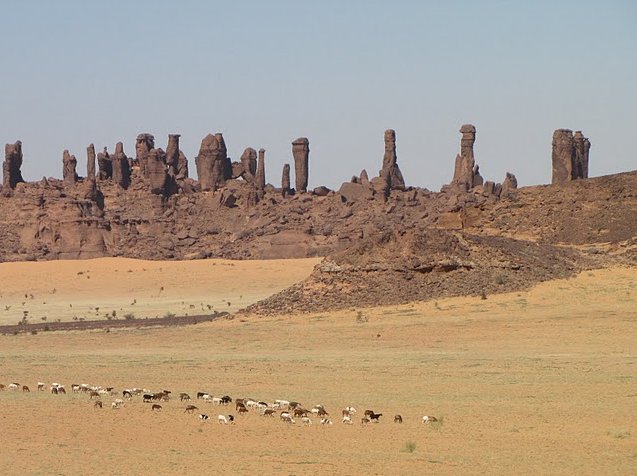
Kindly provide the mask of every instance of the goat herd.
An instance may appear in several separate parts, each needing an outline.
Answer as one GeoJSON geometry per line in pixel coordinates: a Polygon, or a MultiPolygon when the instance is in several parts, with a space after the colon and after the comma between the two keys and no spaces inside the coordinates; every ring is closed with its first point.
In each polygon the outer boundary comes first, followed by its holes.
{"type": "MultiPolygon", "coordinates": [[[[278,414],[280,421],[291,425],[296,424],[297,419],[304,425],[313,425],[313,416],[322,426],[328,426],[333,424],[332,418],[323,405],[319,404],[308,410],[301,403],[287,400],[275,400],[271,403],[250,398],[240,398],[234,399],[229,396],[214,397],[206,392],[196,392],[196,399],[204,403],[227,407],[234,403],[235,410],[238,415],[244,415],[250,412],[257,413],[264,417],[274,418],[278,414]]],[[[166,390],[155,392],[142,388],[123,389],[119,399],[119,392],[112,387],[93,386],[88,384],[71,384],[71,393],[87,395],[95,408],[103,408],[103,398],[111,397],[110,408],[116,411],[135,398],[141,397],[143,403],[149,404],[150,411],[158,412],[162,411],[162,404],[171,400],[172,391],[166,390]]],[[[211,418],[205,413],[199,413],[200,409],[192,403],[189,393],[180,392],[179,397],[179,402],[185,405],[184,413],[193,414],[197,412],[199,420],[207,423],[211,418]]],[[[354,407],[348,406],[342,409],[340,417],[343,424],[350,425],[354,424],[357,411],[354,407]]],[[[378,423],[383,414],[367,409],[360,419],[360,424],[364,426],[371,423],[378,423]]],[[[16,382],[6,385],[0,383],[0,391],[9,391],[30,393],[30,388],[26,385],[22,385],[16,382]]],[[[62,395],[67,393],[65,386],[58,383],[51,383],[49,387],[50,394],[62,395]]],[[[232,414],[219,414],[216,421],[220,424],[233,424],[237,421],[232,414]]],[[[440,425],[442,420],[430,415],[424,415],[421,420],[423,424],[433,424],[440,425]]],[[[37,391],[46,392],[47,383],[37,382],[37,391]]],[[[402,424],[404,419],[400,414],[396,414],[393,419],[393,423],[402,424]]]]}

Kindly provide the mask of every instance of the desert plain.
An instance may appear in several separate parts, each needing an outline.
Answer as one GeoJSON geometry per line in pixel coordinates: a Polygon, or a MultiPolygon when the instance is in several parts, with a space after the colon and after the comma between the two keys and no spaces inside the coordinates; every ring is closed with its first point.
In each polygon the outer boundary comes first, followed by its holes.
{"type": "MultiPolygon", "coordinates": [[[[637,331],[637,270],[618,267],[583,272],[575,278],[541,283],[526,291],[485,296],[451,298],[401,305],[266,317],[238,314],[212,322],[178,327],[135,328],[104,330],[0,334],[0,383],[29,385],[31,393],[0,391],[0,474],[286,474],[634,474],[637,470],[637,331]],[[216,423],[217,414],[236,414],[234,406],[219,406],[195,400],[196,391],[266,400],[283,399],[301,401],[307,408],[322,403],[334,421],[332,426],[287,424],[251,411],[228,426],[216,423]],[[117,390],[134,387],[190,393],[199,410],[192,415],[184,413],[185,404],[174,397],[156,413],[138,396],[118,410],[109,408],[114,396],[103,396],[104,409],[96,409],[86,394],[55,395],[34,390],[38,381],[113,386],[117,390]],[[340,420],[341,409],[348,405],[381,413],[380,423],[344,425],[340,420]],[[423,425],[422,415],[434,415],[442,421],[436,425],[423,425]],[[211,421],[202,423],[196,413],[210,414],[211,421]],[[402,414],[404,424],[393,424],[394,414],[402,414]]],[[[91,261],[3,264],[14,278],[3,276],[3,305],[20,308],[25,293],[31,320],[48,311],[51,319],[68,319],[96,308],[136,313],[136,319],[168,311],[178,313],[209,304],[217,309],[246,305],[309,275],[317,260],[286,260],[284,272],[275,262],[173,262],[183,277],[166,282],[165,263],[111,259],[91,261]],[[197,289],[199,279],[184,279],[214,269],[214,280],[197,289]]],[[[21,315],[0,310],[2,322],[12,324],[21,315]]]]}

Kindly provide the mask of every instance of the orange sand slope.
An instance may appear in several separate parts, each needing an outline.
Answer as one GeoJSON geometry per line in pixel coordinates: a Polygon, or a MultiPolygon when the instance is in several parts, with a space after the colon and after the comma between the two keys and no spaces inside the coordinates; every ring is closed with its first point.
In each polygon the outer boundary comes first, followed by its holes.
{"type": "Polygon", "coordinates": [[[30,322],[41,322],[45,316],[47,320],[98,319],[114,318],[122,319],[125,314],[133,314],[137,318],[163,316],[167,313],[182,315],[210,314],[213,310],[232,312],[281,290],[307,277],[320,259],[273,260],[259,261],[204,260],[182,261],[149,261],[120,258],[102,258],[82,261],[75,260],[42,262],[0,263],[0,324],[17,324],[26,315],[30,322]]]}

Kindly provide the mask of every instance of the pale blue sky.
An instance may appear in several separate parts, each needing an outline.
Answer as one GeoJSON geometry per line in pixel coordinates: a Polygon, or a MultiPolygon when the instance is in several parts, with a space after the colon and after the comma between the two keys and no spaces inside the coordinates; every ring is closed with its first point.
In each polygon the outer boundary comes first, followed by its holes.
{"type": "Polygon", "coordinates": [[[140,132],[153,132],[158,146],[165,147],[168,133],[182,133],[182,147],[192,166],[202,138],[209,132],[223,131],[231,157],[237,161],[244,147],[267,148],[267,181],[279,185],[282,164],[292,161],[290,141],[301,135],[310,138],[310,185],[338,186],[363,168],[376,175],[382,161],[384,129],[396,128],[399,164],[408,184],[437,190],[451,179],[463,122],[477,125],[476,159],[485,178],[501,181],[507,171],[514,172],[523,186],[551,181],[551,135],[555,128],[581,129],[591,139],[591,176],[637,169],[633,140],[637,107],[637,2],[631,0],[567,1],[267,1],[28,1],[0,0],[2,22],[0,98],[0,142],[23,141],[25,179],[60,176],[62,151],[67,148],[78,157],[80,175],[85,175],[86,147],[91,141],[99,148],[123,140],[127,154],[134,155],[134,137],[140,132]]]}

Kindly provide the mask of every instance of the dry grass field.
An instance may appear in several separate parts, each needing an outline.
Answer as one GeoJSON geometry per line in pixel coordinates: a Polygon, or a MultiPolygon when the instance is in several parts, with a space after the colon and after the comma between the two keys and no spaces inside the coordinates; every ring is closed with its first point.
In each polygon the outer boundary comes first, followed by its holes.
{"type": "Polygon", "coordinates": [[[208,314],[215,310],[233,312],[283,289],[307,277],[320,259],[245,261],[214,260],[170,261],[150,261],[122,258],[100,258],[80,261],[74,260],[16,263],[0,263],[0,324],[16,325],[26,315],[28,322],[81,320],[120,319],[131,313],[135,318],[152,317],[164,317],[168,312],[179,316],[208,314]]]}
{"type": "Polygon", "coordinates": [[[399,306],[269,318],[240,317],[187,327],[27,334],[0,336],[0,383],[15,381],[32,387],[31,393],[0,391],[0,474],[323,474],[605,474],[637,474],[637,271],[621,268],[583,273],[579,278],[542,284],[531,291],[478,298],[459,298],[399,306]],[[283,398],[297,400],[309,406],[322,402],[334,417],[332,427],[290,425],[252,413],[237,418],[236,425],[217,425],[216,415],[234,413],[234,408],[195,402],[213,421],[205,424],[183,411],[184,406],[175,399],[163,404],[162,413],[152,412],[139,396],[119,410],[108,409],[112,397],[104,397],[105,409],[95,409],[86,395],[53,395],[32,390],[40,382],[82,383],[190,392],[205,390],[215,395],[245,396],[268,400],[283,398]],[[347,404],[384,413],[378,424],[346,426],[340,423],[340,409],[347,404]],[[419,421],[424,414],[445,418],[440,427],[425,426],[419,421]],[[403,414],[403,425],[391,422],[395,413],[403,414]]]}

